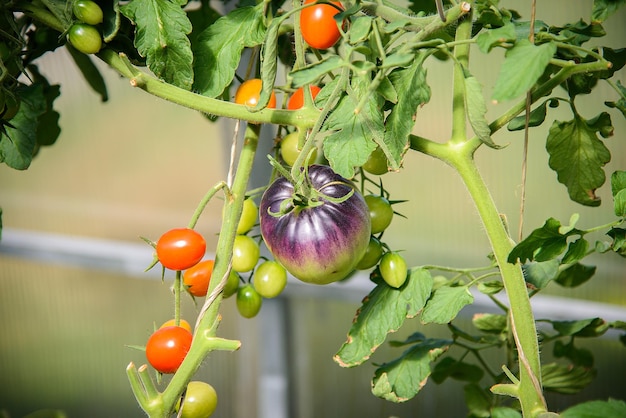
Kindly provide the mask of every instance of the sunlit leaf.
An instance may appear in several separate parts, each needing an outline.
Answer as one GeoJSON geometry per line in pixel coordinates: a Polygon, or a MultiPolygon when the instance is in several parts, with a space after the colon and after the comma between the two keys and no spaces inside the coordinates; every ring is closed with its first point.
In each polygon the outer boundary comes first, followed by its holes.
{"type": "Polygon", "coordinates": [[[528,260],[543,261],[552,260],[561,254],[567,247],[567,236],[580,233],[574,229],[563,235],[560,230],[562,224],[554,218],[549,218],[542,227],[532,231],[529,236],[515,246],[509,255],[508,260],[509,263],[515,263],[518,259],[523,263],[528,260]]]}
{"type": "Polygon", "coordinates": [[[463,307],[472,303],[474,299],[472,294],[466,286],[460,286],[456,287],[444,286],[436,290],[428,301],[421,315],[421,319],[422,323],[435,323],[444,324],[448,323],[454,319],[463,307]]]}
{"type": "Polygon", "coordinates": [[[544,289],[549,283],[549,282],[556,278],[559,272],[559,268],[560,262],[556,259],[546,260],[548,261],[536,262],[525,263],[522,267],[525,280],[527,283],[536,289],[544,289]]]}

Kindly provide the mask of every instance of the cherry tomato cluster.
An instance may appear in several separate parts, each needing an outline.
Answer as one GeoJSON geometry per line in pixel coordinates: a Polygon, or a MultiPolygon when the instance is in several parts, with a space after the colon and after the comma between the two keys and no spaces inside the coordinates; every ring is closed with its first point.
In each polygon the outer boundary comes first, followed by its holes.
{"type": "Polygon", "coordinates": [[[67,33],[68,40],[75,49],[86,54],[94,54],[100,51],[102,47],[102,37],[97,27],[103,20],[103,12],[100,6],[95,2],[91,0],[78,0],[74,2],[72,9],[74,16],[77,20],[69,29],[67,33]]]}

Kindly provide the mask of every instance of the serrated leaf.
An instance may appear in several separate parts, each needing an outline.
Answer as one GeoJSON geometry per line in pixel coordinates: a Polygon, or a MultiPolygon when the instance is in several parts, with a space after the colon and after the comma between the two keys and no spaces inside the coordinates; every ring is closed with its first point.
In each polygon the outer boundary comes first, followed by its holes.
{"type": "Polygon", "coordinates": [[[580,260],[586,256],[589,246],[589,242],[582,237],[574,241],[569,244],[568,248],[561,261],[562,264],[571,264],[576,262],[580,260]]]}
{"type": "Polygon", "coordinates": [[[409,276],[404,286],[398,289],[382,284],[373,289],[371,293],[365,298],[349,331],[347,340],[342,346],[334,357],[335,361],[343,367],[350,367],[358,365],[367,360],[377,348],[385,340],[388,333],[396,331],[403,324],[405,319],[416,316],[423,307],[431,291],[432,285],[432,278],[429,271],[424,269],[414,269],[409,271],[409,276]]]}
{"type": "Polygon", "coordinates": [[[317,79],[321,78],[325,74],[340,68],[344,65],[343,59],[336,55],[330,55],[322,60],[296,70],[291,72],[290,75],[293,87],[298,87],[314,83],[317,79]]]}
{"type": "Polygon", "coordinates": [[[495,149],[501,148],[491,139],[491,130],[488,122],[486,118],[487,109],[483,95],[483,88],[476,78],[472,76],[466,76],[464,81],[465,91],[465,105],[467,112],[469,122],[476,136],[486,145],[495,149]]]}
{"type": "Polygon", "coordinates": [[[106,102],[108,99],[108,94],[106,84],[99,70],[95,65],[89,56],[78,51],[69,43],[66,43],[66,47],[76,65],[87,82],[94,92],[95,92],[99,95],[102,102],[106,102]]]}
{"type": "Polygon", "coordinates": [[[493,99],[500,102],[515,98],[525,93],[532,87],[542,74],[555,53],[557,48],[555,44],[550,42],[537,46],[531,43],[528,40],[524,39],[519,41],[510,49],[507,52],[494,88],[493,99]]]}
{"type": "Polygon", "coordinates": [[[274,91],[274,85],[276,77],[278,61],[277,59],[278,53],[278,42],[279,30],[284,18],[274,18],[267,31],[265,41],[262,46],[261,59],[261,73],[262,87],[257,105],[250,111],[257,111],[266,108],[274,91]]]}
{"type": "Polygon", "coordinates": [[[556,259],[539,262],[532,262],[524,264],[522,267],[524,275],[525,281],[535,289],[544,289],[549,283],[549,282],[556,278],[559,272],[559,268],[560,262],[556,259]]]}
{"type": "Polygon", "coordinates": [[[385,122],[384,144],[379,143],[388,159],[390,166],[394,169],[399,168],[402,156],[406,149],[409,135],[413,127],[417,110],[420,105],[427,103],[430,99],[431,91],[426,81],[426,70],[422,67],[424,56],[420,55],[408,68],[394,70],[389,76],[389,80],[397,93],[397,102],[385,122]]]}
{"type": "Polygon", "coordinates": [[[21,100],[20,106],[17,114],[12,118],[10,122],[12,126],[6,126],[0,137],[0,162],[4,162],[10,167],[19,170],[25,170],[30,166],[37,144],[38,118],[46,112],[46,102],[42,84],[32,84],[28,86],[20,86],[16,92],[19,96],[21,100]]]}
{"type": "Polygon", "coordinates": [[[370,82],[369,77],[354,77],[349,94],[343,95],[328,117],[326,123],[326,128],[334,132],[324,138],[323,146],[324,154],[334,171],[345,178],[353,178],[355,168],[363,165],[379,143],[383,142],[384,129],[383,125],[382,98],[374,92],[369,91],[370,82]],[[367,98],[359,113],[355,113],[359,100],[363,97],[367,98]]]}
{"type": "Polygon", "coordinates": [[[591,318],[579,320],[565,321],[551,321],[553,328],[562,336],[589,337],[596,337],[604,334],[609,329],[609,324],[601,318],[591,318]]]}
{"type": "Polygon", "coordinates": [[[491,418],[522,418],[522,416],[520,412],[519,411],[509,407],[496,407],[491,409],[491,418]]]}
{"type": "Polygon", "coordinates": [[[493,48],[506,42],[516,41],[517,37],[516,31],[514,23],[509,22],[503,26],[498,28],[485,30],[476,37],[476,42],[481,52],[486,53],[490,52],[492,48],[493,48]]]}
{"type": "Polygon", "coordinates": [[[404,402],[414,397],[426,383],[431,373],[431,363],[447,350],[452,341],[439,339],[429,339],[413,346],[404,352],[401,357],[390,362],[383,364],[376,371],[372,383],[372,393],[378,397],[395,403],[404,402]]]}
{"type": "Polygon", "coordinates": [[[466,286],[460,286],[456,287],[444,286],[436,290],[426,304],[421,315],[421,322],[425,324],[430,323],[446,324],[453,320],[464,306],[473,303],[474,297],[466,286]]]}
{"type": "Polygon", "coordinates": [[[483,313],[479,314],[475,314],[472,318],[472,324],[479,330],[486,333],[500,334],[504,332],[507,328],[507,316],[499,314],[483,313]]]}
{"type": "Polygon", "coordinates": [[[621,217],[626,217],[626,171],[615,171],[611,177],[611,186],[612,194],[614,202],[614,211],[616,216],[621,217]]]}
{"type": "Polygon", "coordinates": [[[433,370],[431,377],[434,383],[441,384],[445,379],[450,378],[461,381],[470,382],[477,382],[481,380],[484,375],[484,370],[480,367],[463,361],[459,361],[452,357],[447,357],[437,362],[433,370]]]}
{"type": "Polygon", "coordinates": [[[194,68],[195,74],[194,89],[203,95],[210,97],[218,97],[232,81],[244,48],[260,45],[263,41],[265,36],[265,30],[263,12],[263,3],[255,7],[245,7],[237,8],[219,19],[199,34],[193,47],[194,57],[194,68]]]}
{"type": "Polygon", "coordinates": [[[158,77],[174,85],[187,90],[191,89],[194,77],[193,68],[194,57],[191,50],[191,45],[187,36],[192,30],[191,24],[180,3],[166,0],[134,0],[120,8],[120,11],[136,25],[135,38],[134,44],[141,56],[145,57],[148,68],[158,77]]]}
{"type": "Polygon", "coordinates": [[[587,281],[595,274],[596,270],[596,266],[590,266],[584,265],[580,263],[576,263],[561,271],[555,279],[555,282],[564,287],[571,288],[579,286],[587,281]]]}
{"type": "Polygon", "coordinates": [[[595,190],[604,184],[606,177],[602,167],[610,161],[611,156],[609,151],[601,140],[597,137],[596,133],[606,128],[607,124],[611,124],[609,114],[604,118],[596,120],[593,126],[577,114],[573,120],[563,122],[555,121],[550,129],[546,144],[546,148],[550,156],[549,165],[557,174],[558,181],[566,186],[570,197],[574,201],[587,206],[598,206],[602,200],[595,195],[595,190]]]}
{"type": "Polygon", "coordinates": [[[621,256],[626,257],[626,229],[613,227],[607,234],[609,236],[613,239],[611,246],[612,250],[621,256]]]}
{"type": "Polygon", "coordinates": [[[542,227],[532,231],[529,236],[515,246],[512,250],[507,259],[509,263],[514,263],[519,259],[523,264],[528,260],[547,261],[555,258],[563,252],[567,246],[567,236],[578,233],[578,230],[573,230],[564,235],[560,232],[561,224],[559,221],[553,218],[549,218],[542,227]]]}
{"type": "Polygon", "coordinates": [[[626,0],[594,0],[592,10],[591,17],[592,23],[600,23],[606,20],[618,10],[618,9],[626,4],[626,0]]]}
{"type": "Polygon", "coordinates": [[[596,371],[585,367],[559,364],[555,363],[542,365],[542,383],[544,390],[564,394],[574,394],[579,392],[592,382],[596,375],[596,371]]]}
{"type": "Polygon", "coordinates": [[[560,418],[622,418],[626,416],[626,402],[621,400],[610,399],[606,401],[602,401],[596,400],[578,404],[567,409],[560,414],[560,418]]]}
{"type": "Polygon", "coordinates": [[[609,107],[618,109],[626,119],[626,89],[618,79],[616,85],[621,94],[620,98],[617,102],[605,101],[605,105],[609,107]]]}
{"type": "MultiPolygon", "coordinates": [[[[530,112],[529,116],[528,127],[535,127],[541,125],[545,120],[547,113],[547,107],[549,100],[543,102],[538,106],[530,112]]],[[[526,115],[521,115],[511,120],[507,126],[508,131],[515,131],[525,129],[526,123],[526,115]]]]}

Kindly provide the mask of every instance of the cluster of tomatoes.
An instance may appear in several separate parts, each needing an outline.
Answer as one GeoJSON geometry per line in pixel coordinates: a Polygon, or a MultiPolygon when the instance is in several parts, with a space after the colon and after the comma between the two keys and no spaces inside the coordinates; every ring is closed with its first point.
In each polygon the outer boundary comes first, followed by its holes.
{"type": "Polygon", "coordinates": [[[97,27],[103,20],[103,12],[100,6],[95,2],[91,0],[78,0],[74,2],[72,10],[74,15],[77,20],[69,29],[67,33],[68,40],[75,49],[86,54],[94,54],[100,51],[102,44],[102,37],[97,27]]]}

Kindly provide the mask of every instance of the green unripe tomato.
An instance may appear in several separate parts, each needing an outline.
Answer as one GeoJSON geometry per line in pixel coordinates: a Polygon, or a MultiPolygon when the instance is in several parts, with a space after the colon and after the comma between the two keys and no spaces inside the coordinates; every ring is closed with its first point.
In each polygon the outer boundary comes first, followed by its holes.
{"type": "Polygon", "coordinates": [[[262,297],[254,288],[251,284],[247,284],[239,288],[236,299],[236,305],[239,312],[243,317],[248,318],[252,318],[256,316],[260,310],[262,305],[262,297]]]}
{"type": "MultiPolygon", "coordinates": [[[[199,381],[191,381],[187,386],[183,403],[182,409],[179,416],[181,418],[209,418],[214,412],[217,406],[218,397],[216,391],[210,384],[199,381]]],[[[180,405],[180,401],[176,406],[176,411],[178,412],[180,405]]]]}
{"type": "Polygon", "coordinates": [[[246,235],[236,235],[233,248],[232,269],[237,272],[247,272],[252,270],[256,265],[260,256],[260,249],[258,243],[253,239],[246,235]]]}
{"type": "Polygon", "coordinates": [[[258,217],[258,208],[255,202],[250,198],[244,199],[242,214],[237,227],[237,234],[244,234],[250,230],[256,224],[258,217]]]}
{"type": "Polygon", "coordinates": [[[388,252],[381,258],[379,266],[380,272],[385,282],[391,287],[398,288],[404,284],[407,278],[407,267],[406,262],[400,254],[393,252],[388,252]]]}
{"type": "Polygon", "coordinates": [[[388,161],[383,151],[380,147],[377,147],[370,155],[368,159],[365,164],[363,164],[362,168],[369,173],[377,175],[381,175],[388,172],[388,161]]]}
{"type": "Polygon", "coordinates": [[[102,39],[98,30],[93,26],[83,23],[76,23],[71,26],[68,32],[68,37],[69,41],[77,50],[86,54],[95,54],[102,48],[102,39]]]}
{"type": "Polygon", "coordinates": [[[371,268],[375,266],[379,261],[383,254],[383,247],[380,241],[375,237],[371,235],[367,249],[365,253],[357,265],[356,268],[360,270],[366,270],[371,268]]]}
{"type": "Polygon", "coordinates": [[[73,13],[76,18],[85,23],[91,25],[96,25],[103,22],[103,12],[98,4],[91,0],[76,0],[73,5],[73,13]]]}
{"type": "Polygon", "coordinates": [[[238,273],[231,269],[228,279],[223,290],[223,297],[228,298],[235,294],[239,288],[240,278],[238,273]]]}
{"type": "Polygon", "coordinates": [[[254,274],[253,285],[256,291],[264,298],[273,298],[279,295],[285,288],[287,281],[287,273],[284,267],[275,261],[265,261],[258,266],[254,274]]]}
{"type": "Polygon", "coordinates": [[[370,212],[371,224],[371,233],[376,234],[385,230],[391,223],[393,216],[393,210],[389,201],[384,196],[368,195],[364,197],[370,212]]]}
{"type": "MultiPolygon", "coordinates": [[[[298,134],[296,131],[285,136],[280,142],[280,148],[282,157],[286,164],[292,167],[301,152],[301,151],[298,147],[298,134]]],[[[316,161],[317,155],[317,150],[318,149],[314,148],[307,162],[307,165],[311,165],[316,161]]]]}

